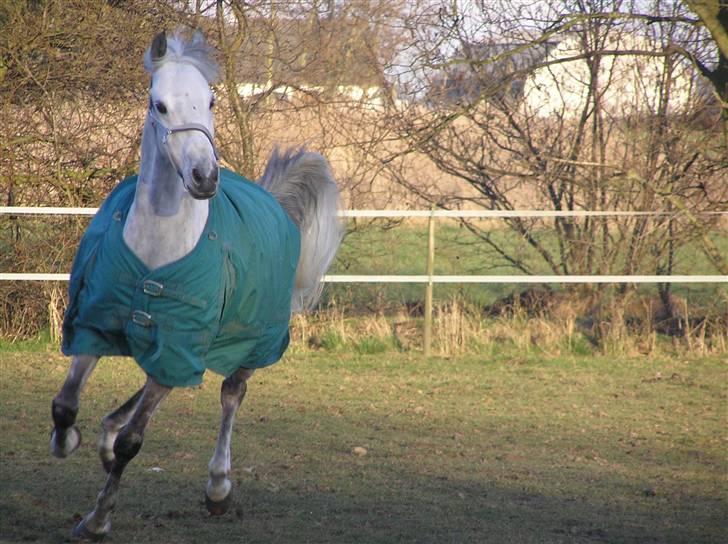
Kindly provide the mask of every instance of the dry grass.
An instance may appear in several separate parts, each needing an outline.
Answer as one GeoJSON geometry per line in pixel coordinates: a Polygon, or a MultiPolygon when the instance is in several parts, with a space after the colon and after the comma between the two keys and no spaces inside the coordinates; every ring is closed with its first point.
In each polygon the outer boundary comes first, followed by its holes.
{"type": "MultiPolygon", "coordinates": [[[[592,307],[583,298],[573,302],[556,298],[547,309],[534,313],[517,303],[495,316],[486,315],[481,307],[455,297],[451,301],[435,304],[433,320],[433,353],[439,356],[450,357],[476,353],[495,355],[507,353],[540,354],[551,357],[596,354],[625,357],[688,354],[699,356],[720,355],[728,352],[728,333],[724,325],[724,317],[718,315],[704,318],[697,324],[691,324],[685,303],[684,317],[679,317],[684,328],[682,334],[675,336],[659,334],[656,330],[654,300],[634,295],[623,300],[612,298],[604,306],[592,307]]],[[[323,350],[334,351],[353,350],[361,354],[387,350],[418,351],[422,349],[423,318],[419,315],[410,315],[404,308],[393,314],[380,313],[348,318],[346,309],[334,305],[327,310],[308,316],[296,316],[292,323],[292,348],[295,353],[323,350]]]]}
{"type": "MultiPolygon", "coordinates": [[[[567,295],[556,296],[537,311],[522,304],[520,297],[516,296],[512,305],[499,308],[499,315],[487,315],[482,307],[455,296],[448,301],[436,303],[433,312],[433,353],[438,356],[451,357],[477,353],[497,355],[504,353],[538,353],[552,357],[596,354],[629,357],[644,355],[681,355],[706,356],[728,354],[728,329],[725,325],[726,316],[716,315],[704,317],[697,321],[691,319],[688,301],[675,296],[677,323],[684,329],[678,334],[668,336],[658,333],[661,304],[653,297],[629,292],[622,298],[612,297],[604,301],[594,296],[571,297],[567,295]]],[[[298,354],[319,351],[352,351],[363,354],[387,351],[417,352],[423,349],[423,319],[417,306],[413,311],[403,307],[393,312],[360,313],[334,303],[314,314],[294,315],[291,324],[291,352],[298,354]]],[[[50,284],[43,289],[43,298],[48,301],[49,334],[52,344],[60,343],[65,294],[64,285],[50,284]]]]}

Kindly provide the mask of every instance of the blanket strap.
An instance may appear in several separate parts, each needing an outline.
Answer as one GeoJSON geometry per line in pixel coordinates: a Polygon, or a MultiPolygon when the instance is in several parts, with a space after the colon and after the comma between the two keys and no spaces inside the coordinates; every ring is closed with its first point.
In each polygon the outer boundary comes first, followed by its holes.
{"type": "Polygon", "coordinates": [[[159,282],[149,279],[140,280],[136,277],[123,273],[119,275],[119,281],[123,284],[136,289],[140,286],[144,294],[153,297],[164,297],[173,299],[200,309],[205,309],[208,305],[208,301],[187,294],[175,289],[166,286],[159,282]]]}

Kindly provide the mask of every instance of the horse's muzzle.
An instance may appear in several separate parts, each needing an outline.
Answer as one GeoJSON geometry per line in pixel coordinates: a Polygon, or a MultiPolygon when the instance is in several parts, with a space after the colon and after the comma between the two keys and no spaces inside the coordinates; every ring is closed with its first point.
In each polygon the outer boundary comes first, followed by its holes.
{"type": "Polygon", "coordinates": [[[217,192],[219,177],[219,169],[216,165],[207,172],[197,167],[191,168],[191,182],[187,189],[190,195],[194,198],[200,200],[208,199],[214,196],[217,192]]]}

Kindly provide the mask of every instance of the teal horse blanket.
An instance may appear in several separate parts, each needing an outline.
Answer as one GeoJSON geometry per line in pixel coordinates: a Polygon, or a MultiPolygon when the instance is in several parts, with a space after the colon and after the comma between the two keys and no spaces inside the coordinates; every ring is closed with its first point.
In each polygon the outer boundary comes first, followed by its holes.
{"type": "Polygon", "coordinates": [[[262,368],[278,361],[288,345],[291,296],[300,248],[300,236],[297,228],[273,196],[257,185],[228,170],[221,169],[218,193],[211,199],[209,217],[202,236],[193,251],[180,260],[150,271],[128,247],[123,239],[124,224],[135,194],[137,176],[123,180],[106,199],[83,236],[72,267],[68,306],[64,317],[62,352],[67,355],[131,355],[147,374],[163,385],[174,387],[199,384],[207,368],[227,377],[240,367],[262,368]]]}

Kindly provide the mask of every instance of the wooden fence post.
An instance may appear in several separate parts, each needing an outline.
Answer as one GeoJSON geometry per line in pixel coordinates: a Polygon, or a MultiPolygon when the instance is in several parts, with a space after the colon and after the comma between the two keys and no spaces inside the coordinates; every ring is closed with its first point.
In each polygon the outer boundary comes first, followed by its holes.
{"type": "Polygon", "coordinates": [[[426,273],[429,279],[426,285],[426,290],[424,320],[424,355],[426,358],[431,356],[432,336],[432,321],[433,299],[433,278],[434,273],[435,229],[435,220],[434,213],[435,207],[434,204],[431,208],[428,227],[428,247],[426,273]]]}

